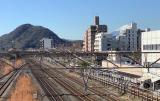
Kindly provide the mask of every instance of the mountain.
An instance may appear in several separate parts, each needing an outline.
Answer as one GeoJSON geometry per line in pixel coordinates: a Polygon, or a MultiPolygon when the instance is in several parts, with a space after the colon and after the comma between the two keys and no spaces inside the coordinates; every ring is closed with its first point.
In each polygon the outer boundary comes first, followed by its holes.
{"type": "Polygon", "coordinates": [[[114,31],[109,34],[112,34],[112,36],[116,36],[119,35],[120,31],[114,31]]]}
{"type": "Polygon", "coordinates": [[[38,48],[39,44],[39,42],[43,37],[48,38],[53,39],[53,43],[56,44],[67,44],[71,45],[73,43],[67,40],[63,39],[62,39],[59,37],[53,32],[47,28],[40,26],[36,26],[29,24],[24,24],[18,27],[13,31],[0,37],[0,48],[3,49],[8,49],[12,47],[14,44],[15,48],[21,49],[30,48],[38,48]]]}

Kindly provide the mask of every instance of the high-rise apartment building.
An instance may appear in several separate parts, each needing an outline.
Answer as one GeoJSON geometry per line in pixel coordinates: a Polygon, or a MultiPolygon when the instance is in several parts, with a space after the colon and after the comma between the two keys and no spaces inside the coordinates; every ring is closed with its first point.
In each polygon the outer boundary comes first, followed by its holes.
{"type": "Polygon", "coordinates": [[[99,16],[95,16],[94,25],[91,25],[87,30],[85,33],[84,37],[83,46],[83,51],[88,52],[94,52],[94,47],[95,37],[96,33],[103,32],[107,32],[107,26],[105,25],[100,25],[99,20],[99,16]]]}
{"type": "Polygon", "coordinates": [[[131,23],[131,24],[123,26],[120,28],[119,33],[116,38],[118,46],[118,50],[123,51],[137,51],[137,43],[138,45],[137,40],[137,33],[138,29],[137,28],[137,24],[135,23],[131,23]]]}
{"type": "Polygon", "coordinates": [[[95,35],[95,39],[94,48],[95,52],[110,51],[113,49],[115,49],[114,45],[115,47],[115,41],[112,35],[113,34],[109,34],[101,32],[102,33],[98,33],[95,35]]]}

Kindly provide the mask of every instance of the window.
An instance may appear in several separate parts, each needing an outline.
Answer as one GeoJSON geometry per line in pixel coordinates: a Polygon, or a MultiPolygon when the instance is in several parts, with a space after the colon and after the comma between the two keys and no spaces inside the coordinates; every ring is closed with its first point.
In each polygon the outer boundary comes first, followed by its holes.
{"type": "Polygon", "coordinates": [[[146,50],[146,45],[143,45],[143,50],[146,50]]]}
{"type": "Polygon", "coordinates": [[[160,50],[160,44],[157,45],[157,50],[160,50]]]}
{"type": "Polygon", "coordinates": [[[153,50],[157,50],[156,46],[158,45],[152,45],[153,50]]]}
{"type": "Polygon", "coordinates": [[[111,46],[111,44],[107,44],[107,46],[111,46]]]}
{"type": "Polygon", "coordinates": [[[130,33],[130,30],[128,30],[128,33],[130,33]]]}
{"type": "Polygon", "coordinates": [[[151,44],[149,45],[143,45],[143,50],[160,50],[160,44],[151,44]]]}

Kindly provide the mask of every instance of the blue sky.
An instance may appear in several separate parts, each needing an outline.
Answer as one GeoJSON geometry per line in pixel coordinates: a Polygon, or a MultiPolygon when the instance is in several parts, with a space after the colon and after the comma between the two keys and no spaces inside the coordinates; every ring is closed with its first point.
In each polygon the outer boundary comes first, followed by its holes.
{"type": "Polygon", "coordinates": [[[127,24],[131,22],[136,22],[138,23],[138,27],[143,28],[149,27],[154,30],[160,29],[160,0],[1,0],[0,3],[0,35],[6,34],[7,33],[11,31],[21,24],[30,23],[34,25],[40,25],[46,27],[50,29],[56,33],[61,37],[68,39],[83,39],[83,35],[85,31],[88,27],[89,25],[93,24],[93,18],[96,14],[100,16],[100,23],[103,24],[107,24],[109,29],[109,33],[117,29],[121,26],[127,24]]]}

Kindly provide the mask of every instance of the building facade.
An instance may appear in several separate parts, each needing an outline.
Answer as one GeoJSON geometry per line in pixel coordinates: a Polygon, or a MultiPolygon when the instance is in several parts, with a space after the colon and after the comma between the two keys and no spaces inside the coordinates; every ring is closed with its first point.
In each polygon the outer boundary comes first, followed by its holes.
{"type": "Polygon", "coordinates": [[[40,41],[40,48],[43,49],[52,49],[53,48],[52,45],[53,47],[52,39],[46,38],[42,38],[40,41]]]}
{"type": "MultiPolygon", "coordinates": [[[[141,51],[144,52],[160,52],[160,30],[156,30],[158,31],[150,31],[142,32],[141,39],[141,51]]],[[[148,65],[154,62],[158,59],[160,58],[160,53],[144,53],[146,54],[142,54],[142,64],[144,65],[148,65]]],[[[154,65],[156,65],[160,66],[160,61],[156,61],[158,62],[154,65]]]]}
{"type": "Polygon", "coordinates": [[[117,49],[121,51],[137,51],[137,46],[138,42],[137,44],[137,36],[138,38],[137,34],[138,30],[137,28],[137,24],[135,23],[131,23],[131,24],[123,26],[119,29],[119,33],[116,37],[117,43],[118,44],[117,47],[118,45],[117,49]]]}
{"type": "Polygon", "coordinates": [[[101,32],[102,33],[98,33],[95,35],[95,39],[94,48],[95,52],[108,51],[112,50],[114,47],[114,42],[115,42],[112,36],[112,34],[109,34],[101,32]]]}
{"type": "Polygon", "coordinates": [[[107,32],[107,26],[105,25],[100,25],[99,22],[99,16],[95,16],[94,25],[91,25],[87,30],[84,35],[83,47],[83,51],[88,52],[94,52],[94,47],[95,37],[96,33],[103,32],[107,32]]]}
{"type": "Polygon", "coordinates": [[[159,90],[160,88],[160,69],[158,68],[160,65],[160,60],[159,62],[160,57],[160,53],[156,53],[156,52],[160,52],[160,30],[154,31],[146,30],[146,32],[142,32],[141,39],[141,51],[144,52],[141,55],[141,59],[142,65],[149,67],[156,67],[154,68],[144,68],[142,69],[143,73],[143,77],[145,81],[149,84],[150,84],[149,90],[150,89],[155,90],[159,90]],[[145,52],[150,52],[148,53],[144,53],[145,52]],[[147,82],[150,81],[149,83],[147,82]],[[152,64],[153,63],[155,64],[152,64]]]}
{"type": "Polygon", "coordinates": [[[141,36],[143,32],[144,32],[150,31],[150,28],[148,28],[144,30],[140,29],[138,29],[137,34],[137,51],[141,51],[141,36]]]}

